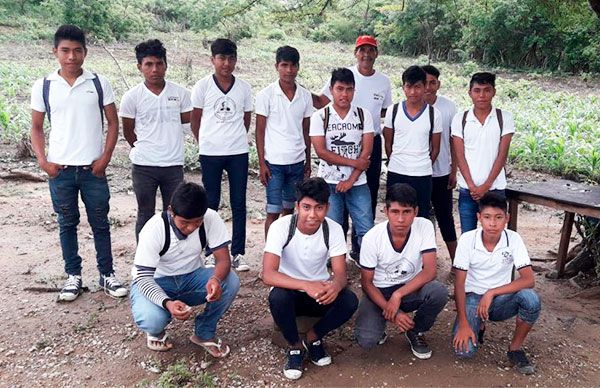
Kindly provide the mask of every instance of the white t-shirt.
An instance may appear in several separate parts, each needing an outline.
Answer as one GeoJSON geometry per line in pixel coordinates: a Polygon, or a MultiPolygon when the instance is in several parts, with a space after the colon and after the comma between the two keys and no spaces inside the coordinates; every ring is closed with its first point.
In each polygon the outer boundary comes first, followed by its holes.
{"type": "Polygon", "coordinates": [[[122,118],[135,119],[135,131],[137,139],[129,155],[131,162],[138,165],[163,167],[180,165],[184,164],[184,140],[185,130],[181,120],[181,113],[190,112],[192,108],[189,91],[183,87],[167,80],[161,93],[157,95],[150,91],[143,82],[129,90],[124,94],[121,101],[119,114],[122,118]]]}
{"type": "Polygon", "coordinates": [[[433,165],[433,177],[438,177],[445,176],[450,174],[452,161],[451,157],[450,142],[451,123],[456,113],[456,104],[444,96],[438,95],[433,106],[440,111],[442,119],[442,131],[440,145],[440,150],[437,158],[433,165]]]}
{"type": "MultiPolygon", "coordinates": [[[[170,225],[170,246],[163,256],[158,255],[164,247],[165,237],[164,222],[160,213],[153,216],[144,226],[140,233],[132,270],[132,277],[136,278],[137,274],[136,266],[156,268],[154,277],[174,276],[190,273],[204,265],[201,258],[202,248],[198,230],[197,229],[180,241],[170,225]]],[[[230,237],[224,222],[214,209],[208,209],[204,217],[204,225],[206,234],[207,244],[213,250],[222,247],[230,242],[230,237]]]]}
{"type": "Polygon", "coordinates": [[[431,221],[417,216],[411,226],[409,234],[404,246],[400,250],[396,250],[392,243],[391,233],[388,226],[388,221],[383,222],[376,225],[364,235],[361,246],[360,261],[361,267],[374,270],[373,284],[379,288],[383,288],[406,283],[413,279],[423,268],[422,254],[436,251],[435,231],[431,221]]]}
{"type": "Polygon", "coordinates": [[[199,155],[217,156],[236,155],[248,152],[248,142],[247,133],[244,123],[244,113],[252,111],[252,103],[251,86],[245,81],[234,77],[234,83],[226,93],[217,85],[214,75],[209,75],[197,82],[192,89],[191,96],[193,107],[203,109],[199,133],[199,155]]]}
{"type": "Polygon", "coordinates": [[[465,292],[472,292],[482,295],[487,291],[510,283],[513,266],[518,270],[531,264],[527,250],[523,241],[519,234],[510,230],[505,230],[502,234],[500,240],[492,252],[487,251],[482,240],[482,229],[479,228],[462,234],[459,239],[453,266],[460,270],[467,271],[465,287],[465,292]]]}
{"type": "MultiPolygon", "coordinates": [[[[464,112],[458,112],[454,117],[451,130],[452,136],[463,138],[464,144],[464,154],[474,183],[478,186],[484,183],[490,174],[493,165],[498,155],[500,140],[500,129],[496,114],[496,110],[493,106],[491,111],[483,125],[479,121],[475,116],[472,108],[468,111],[463,135],[462,121],[464,112]]],[[[503,124],[502,137],[515,132],[515,125],[512,113],[502,110],[503,124]]],[[[505,169],[503,168],[498,175],[491,186],[490,190],[500,189],[506,189],[506,182],[505,169]]],[[[469,188],[462,174],[458,174],[458,185],[462,188],[469,188]]]]}
{"type": "MultiPolygon", "coordinates": [[[[373,121],[373,125],[375,134],[381,134],[382,130],[381,123],[381,111],[387,108],[392,104],[391,89],[391,84],[389,78],[385,75],[377,71],[372,76],[365,76],[360,73],[356,65],[348,68],[353,72],[355,81],[355,91],[353,99],[353,104],[368,110],[371,114],[373,121]]],[[[332,101],[332,97],[330,89],[330,79],[325,84],[322,90],[322,94],[326,96],[332,101]]]]}
{"type": "MultiPolygon", "coordinates": [[[[362,142],[363,134],[369,133],[373,133],[373,128],[372,119],[369,111],[363,109],[364,119],[363,128],[361,128],[359,114],[356,106],[352,105],[346,116],[342,120],[331,103],[323,108],[312,114],[310,125],[310,136],[325,136],[324,125],[325,110],[329,109],[330,113],[327,133],[325,137],[326,143],[326,148],[330,151],[349,159],[358,159],[362,150],[362,142]]],[[[323,160],[320,160],[317,176],[324,178],[327,183],[336,184],[349,178],[354,167],[346,166],[331,165],[323,160]]],[[[353,186],[366,184],[366,173],[363,171],[353,186]]]]}
{"type": "Polygon", "coordinates": [[[265,142],[264,148],[265,158],[270,164],[283,165],[293,164],[306,160],[305,153],[306,146],[304,140],[302,124],[304,118],[310,117],[313,111],[311,93],[303,87],[297,84],[294,98],[290,101],[281,88],[278,80],[259,92],[256,97],[255,114],[266,117],[265,142]]]}
{"type": "MultiPolygon", "coordinates": [[[[71,87],[66,80],[60,76],[57,70],[46,77],[50,81],[49,102],[51,110],[51,128],[49,138],[47,161],[63,165],[82,166],[89,165],[100,157],[103,151],[103,131],[102,118],[98,101],[99,97],[93,82],[94,74],[86,70],[78,77],[71,87]]],[[[31,108],[38,112],[46,112],[43,97],[43,79],[38,79],[33,85],[31,97],[31,108]]],[[[103,93],[103,107],[115,102],[112,86],[103,75],[98,75],[103,93]]]]}
{"type": "Polygon", "coordinates": [[[326,247],[323,234],[322,225],[313,235],[305,235],[297,227],[294,235],[288,245],[282,249],[287,239],[292,215],[288,215],[278,219],[271,224],[268,233],[264,251],[280,256],[280,262],[278,271],[296,279],[313,281],[326,280],[330,277],[326,264],[329,258],[347,254],[347,247],[341,226],[331,219],[326,218],[329,230],[329,251],[326,247]]]}
{"type": "MultiPolygon", "coordinates": [[[[388,171],[403,175],[414,176],[425,176],[432,175],[432,165],[430,155],[430,135],[431,125],[429,111],[429,105],[425,104],[423,108],[415,117],[411,118],[407,115],[405,102],[403,101],[398,108],[395,122],[393,143],[392,150],[388,167],[388,171]]],[[[434,112],[433,133],[442,133],[442,119],[440,111],[434,107],[434,112]]],[[[384,126],[388,128],[393,128],[392,124],[393,108],[387,110],[384,122],[384,126]]]]}

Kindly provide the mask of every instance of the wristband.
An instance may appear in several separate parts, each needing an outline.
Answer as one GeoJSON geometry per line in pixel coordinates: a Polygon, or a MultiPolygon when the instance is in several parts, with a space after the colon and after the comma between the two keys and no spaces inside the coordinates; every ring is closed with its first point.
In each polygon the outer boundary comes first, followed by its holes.
{"type": "Polygon", "coordinates": [[[220,280],[217,276],[213,275],[208,279],[211,280],[209,279],[214,279],[218,281],[220,286],[222,285],[222,280],[220,280]]]}
{"type": "Polygon", "coordinates": [[[162,305],[163,308],[168,311],[167,307],[166,306],[169,301],[173,301],[173,299],[167,298],[163,300],[162,305]]]}

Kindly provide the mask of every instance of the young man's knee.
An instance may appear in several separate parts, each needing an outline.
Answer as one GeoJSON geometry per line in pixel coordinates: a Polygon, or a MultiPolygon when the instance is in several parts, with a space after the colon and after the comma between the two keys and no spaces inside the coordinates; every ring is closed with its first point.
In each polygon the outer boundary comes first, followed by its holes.
{"type": "Polygon", "coordinates": [[[541,301],[538,295],[534,290],[529,288],[530,289],[523,289],[517,292],[517,296],[519,303],[519,318],[531,325],[533,325],[537,320],[539,316],[541,309],[541,301]]]}
{"type": "Polygon", "coordinates": [[[228,275],[225,279],[222,284],[223,292],[225,295],[229,295],[233,297],[237,294],[240,288],[240,281],[238,275],[234,271],[230,271],[228,275]]]}
{"type": "Polygon", "coordinates": [[[355,334],[356,340],[358,344],[361,348],[365,350],[369,350],[375,347],[378,343],[381,337],[379,337],[372,335],[367,335],[364,333],[362,333],[357,330],[355,334]]]}
{"type": "Polygon", "coordinates": [[[337,300],[333,303],[339,303],[340,307],[345,311],[347,311],[350,317],[355,313],[358,308],[358,302],[359,304],[358,298],[355,293],[345,287],[338,295],[337,300]]]}
{"type": "Polygon", "coordinates": [[[469,340],[468,349],[465,351],[454,349],[454,353],[456,357],[463,359],[469,359],[474,358],[477,352],[477,347],[472,344],[471,340],[469,340]]]}
{"type": "Polygon", "coordinates": [[[148,310],[142,311],[133,311],[134,320],[137,326],[143,331],[148,334],[153,335],[157,335],[163,332],[166,326],[170,323],[171,319],[166,311],[164,311],[164,314],[156,313],[152,310],[148,310]]]}
{"type": "Polygon", "coordinates": [[[434,280],[428,283],[424,286],[426,294],[426,299],[431,303],[438,305],[442,305],[442,306],[446,304],[448,300],[448,290],[446,286],[439,282],[434,280]]]}
{"type": "Polygon", "coordinates": [[[271,310],[278,309],[287,305],[292,302],[292,291],[282,288],[274,287],[269,294],[268,300],[271,310]]]}

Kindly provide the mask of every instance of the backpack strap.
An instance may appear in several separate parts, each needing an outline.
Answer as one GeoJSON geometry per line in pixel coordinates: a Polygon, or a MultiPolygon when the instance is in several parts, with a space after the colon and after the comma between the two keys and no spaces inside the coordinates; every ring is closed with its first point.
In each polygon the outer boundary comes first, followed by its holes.
{"type": "Polygon", "coordinates": [[[159,256],[163,256],[168,250],[170,246],[170,230],[167,211],[162,211],[161,216],[163,220],[165,232],[165,239],[164,244],[162,249],[159,253],[159,256]]]}
{"type": "Polygon", "coordinates": [[[326,135],[328,129],[330,118],[330,109],[329,105],[327,106],[326,106],[324,110],[323,125],[324,131],[324,135],[326,135]]]}
{"type": "Polygon", "coordinates": [[[207,246],[206,231],[205,232],[204,221],[198,229],[201,246],[201,247],[203,251],[207,246]]]}
{"type": "Polygon", "coordinates": [[[292,214],[291,219],[288,231],[288,235],[285,243],[282,248],[282,252],[284,248],[285,249],[292,239],[295,233],[295,232],[297,225],[297,214],[292,214]]]}
{"type": "Polygon", "coordinates": [[[392,112],[392,131],[395,132],[395,121],[398,111],[399,107],[399,103],[397,103],[393,105],[392,112]]]}
{"type": "Polygon", "coordinates": [[[503,133],[503,117],[501,109],[497,108],[496,109],[496,113],[499,126],[500,130],[500,137],[502,137],[503,133]]]}
{"type": "Polygon", "coordinates": [[[430,143],[432,138],[434,127],[434,107],[431,105],[429,105],[429,114],[430,128],[429,135],[430,143]]]}
{"type": "Polygon", "coordinates": [[[44,76],[43,83],[42,95],[48,121],[51,122],[51,111],[49,101],[50,84],[50,80],[46,79],[48,78],[44,76]]]}
{"type": "Polygon", "coordinates": [[[325,218],[322,225],[323,229],[323,236],[325,245],[328,251],[329,249],[329,228],[328,223],[326,219],[325,218]]]}
{"type": "Polygon", "coordinates": [[[462,136],[464,140],[464,132],[466,124],[467,114],[468,116],[468,111],[466,111],[463,113],[462,124],[462,136]]]}
{"type": "Polygon", "coordinates": [[[103,91],[98,75],[95,73],[92,74],[95,76],[92,80],[98,95],[98,101],[101,117],[101,122],[103,126],[104,120],[104,104],[103,106],[104,95],[103,91]]]}
{"type": "Polygon", "coordinates": [[[360,127],[362,131],[364,128],[364,112],[362,108],[361,107],[357,107],[357,110],[360,122],[360,127]]]}

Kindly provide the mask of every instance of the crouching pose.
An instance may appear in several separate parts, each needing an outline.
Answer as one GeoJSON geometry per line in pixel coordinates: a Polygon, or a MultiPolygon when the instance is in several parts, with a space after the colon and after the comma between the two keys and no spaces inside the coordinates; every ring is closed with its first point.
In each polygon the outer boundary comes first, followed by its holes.
{"type": "Polygon", "coordinates": [[[341,226],[326,217],[330,192],[328,184],[321,178],[310,178],[299,184],[297,190],[296,214],[284,216],[273,222],[268,232],[263,261],[263,282],[273,287],[269,296],[270,310],[275,323],[280,329],[289,346],[284,374],[288,379],[299,379],[302,374],[302,364],[306,349],[309,358],[316,366],[325,366],[331,364],[331,357],[327,354],[323,342],[323,337],[349,320],[357,308],[358,300],[355,294],[346,288],[346,270],[345,257],[347,249],[341,226]],[[307,332],[305,339],[300,339],[296,321],[297,316],[323,317],[307,332]],[[331,258],[332,274],[327,271],[327,260],[331,258]]]}
{"type": "Polygon", "coordinates": [[[515,231],[505,230],[508,218],[506,202],[502,196],[488,191],[480,200],[478,218],[481,224],[481,228],[464,233],[459,239],[454,266],[456,270],[455,289],[457,316],[453,332],[453,343],[456,354],[462,357],[473,357],[483,340],[485,320],[496,321],[503,321],[517,315],[516,325],[512,340],[508,348],[507,357],[522,374],[534,374],[534,368],[521,348],[527,335],[538,318],[541,310],[540,299],[533,289],[535,281],[528,254],[522,239],[515,231]],[[511,281],[513,266],[519,271],[519,278],[511,281]]]}
{"type": "Polygon", "coordinates": [[[426,218],[417,217],[418,211],[416,190],[407,184],[399,183],[389,187],[386,196],[385,214],[388,220],[375,226],[364,236],[360,259],[362,288],[364,292],[357,316],[355,332],[358,343],[363,348],[370,348],[385,341],[387,337],[385,330],[388,321],[405,333],[413,354],[420,359],[431,358],[432,352],[424,338],[424,333],[431,329],[437,317],[447,302],[448,294],[446,287],[436,280],[436,244],[433,224],[426,218]],[[407,313],[416,311],[414,318],[407,313]]]}
{"type": "Polygon", "coordinates": [[[208,208],[206,191],[195,183],[182,183],[175,191],[167,211],[156,215],[147,221],[140,234],[132,271],[133,283],[131,290],[132,314],[137,326],[147,334],[147,347],[156,351],[166,351],[172,348],[165,329],[172,319],[186,320],[195,315],[195,330],[190,340],[203,348],[214,357],[225,357],[231,350],[216,337],[216,326],[233,301],[240,287],[239,277],[230,271],[229,236],[224,222],[214,210],[208,208]],[[204,268],[201,253],[207,245],[213,253],[217,263],[214,268],[204,268]],[[202,313],[196,315],[192,307],[206,303],[206,307],[202,313]]]}

